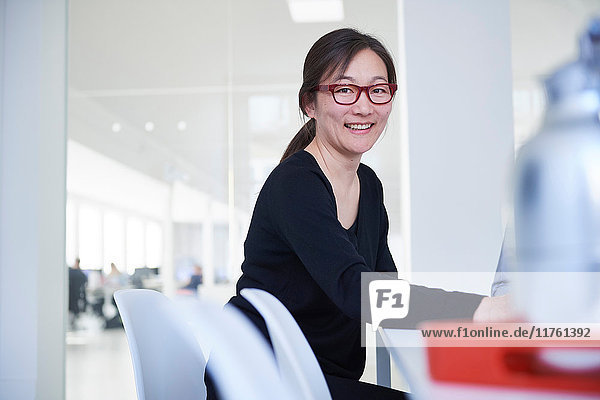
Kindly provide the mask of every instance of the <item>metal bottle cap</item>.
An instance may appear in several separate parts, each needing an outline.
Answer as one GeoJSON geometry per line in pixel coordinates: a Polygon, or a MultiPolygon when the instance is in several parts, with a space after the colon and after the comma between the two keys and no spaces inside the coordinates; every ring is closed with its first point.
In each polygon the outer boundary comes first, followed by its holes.
{"type": "Polygon", "coordinates": [[[580,54],[578,59],[561,67],[544,81],[549,104],[553,104],[570,95],[590,90],[600,91],[600,18],[596,18],[592,20],[584,34],[580,37],[579,46],[580,54]]]}

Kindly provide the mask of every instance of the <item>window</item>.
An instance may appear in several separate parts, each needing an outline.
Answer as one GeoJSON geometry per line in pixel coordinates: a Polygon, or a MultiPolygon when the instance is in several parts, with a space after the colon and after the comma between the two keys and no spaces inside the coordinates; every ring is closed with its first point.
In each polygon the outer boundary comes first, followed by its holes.
{"type": "Polygon", "coordinates": [[[140,218],[130,217],[127,220],[127,231],[126,235],[127,239],[126,254],[126,264],[128,274],[133,274],[136,268],[145,266],[145,238],[144,225],[140,218]]]}
{"type": "Polygon", "coordinates": [[[148,267],[153,268],[158,267],[162,264],[163,246],[163,235],[161,226],[155,222],[148,222],[146,225],[146,240],[145,244],[146,248],[146,263],[148,267]]]}
{"type": "Polygon", "coordinates": [[[114,262],[119,270],[124,271],[125,265],[125,224],[123,216],[111,211],[109,211],[104,214],[104,246],[103,261],[104,271],[109,274],[110,270],[110,264],[114,262]]]}
{"type": "Polygon", "coordinates": [[[98,269],[102,268],[103,259],[102,256],[102,222],[100,210],[96,207],[86,204],[82,204],[79,209],[78,226],[79,256],[81,260],[81,266],[85,269],[98,269]]]}

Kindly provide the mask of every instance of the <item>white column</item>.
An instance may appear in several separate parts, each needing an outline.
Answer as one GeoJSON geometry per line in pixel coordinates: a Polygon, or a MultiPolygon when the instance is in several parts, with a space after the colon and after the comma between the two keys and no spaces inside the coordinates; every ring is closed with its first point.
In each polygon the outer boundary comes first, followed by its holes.
{"type": "MultiPolygon", "coordinates": [[[[400,76],[400,102],[403,121],[401,150],[404,158],[403,201],[404,235],[407,239],[407,262],[413,273],[421,271],[494,271],[502,239],[502,220],[501,211],[508,183],[507,178],[513,158],[512,85],[510,41],[509,0],[399,0],[400,76]]],[[[489,281],[479,289],[489,292],[489,281]]]]}
{"type": "Polygon", "coordinates": [[[0,54],[3,61],[0,65],[0,93],[2,100],[0,114],[0,399],[60,399],[65,397],[66,268],[65,264],[66,144],[66,72],[67,6],[65,0],[0,0],[0,54]]]}

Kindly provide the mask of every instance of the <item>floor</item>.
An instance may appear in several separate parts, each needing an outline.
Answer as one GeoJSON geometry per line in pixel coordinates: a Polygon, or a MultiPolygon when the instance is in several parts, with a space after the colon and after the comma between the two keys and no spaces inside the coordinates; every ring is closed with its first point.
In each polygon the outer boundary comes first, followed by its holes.
{"type": "MultiPolygon", "coordinates": [[[[66,335],[66,400],[137,400],[136,394],[133,369],[124,329],[104,329],[104,320],[93,314],[92,310],[88,310],[77,319],[69,328],[66,335]]],[[[235,291],[233,284],[224,284],[202,289],[201,297],[223,305],[235,291]]],[[[109,316],[116,311],[111,310],[112,305],[102,311],[109,316]]]]}
{"type": "MultiPolygon", "coordinates": [[[[136,400],[136,396],[133,369],[124,329],[114,329],[104,330],[103,321],[89,312],[81,316],[73,328],[68,331],[66,337],[66,400],[136,400]]],[[[363,376],[362,381],[376,383],[374,348],[367,348],[367,367],[363,376]]],[[[229,290],[222,290],[222,293],[211,293],[209,296],[223,303],[229,294],[229,290]]]]}
{"type": "Polygon", "coordinates": [[[67,332],[66,341],[66,400],[136,400],[136,396],[133,369],[124,330],[120,329],[103,330],[93,317],[86,315],[81,318],[80,329],[67,332]]]}

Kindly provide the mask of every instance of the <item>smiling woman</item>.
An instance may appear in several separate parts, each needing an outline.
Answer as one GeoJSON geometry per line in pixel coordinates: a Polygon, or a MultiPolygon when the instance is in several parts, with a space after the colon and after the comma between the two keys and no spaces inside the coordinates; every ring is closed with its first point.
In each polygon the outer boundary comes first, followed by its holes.
{"type": "MultiPolygon", "coordinates": [[[[300,107],[309,120],[288,146],[281,162],[270,175],[259,194],[245,244],[245,259],[242,265],[243,274],[237,284],[237,295],[229,302],[242,310],[268,338],[265,324],[259,314],[239,293],[242,288],[251,287],[263,289],[275,295],[287,308],[298,323],[315,353],[326,379],[333,399],[403,399],[402,392],[358,381],[365,367],[365,348],[361,347],[360,294],[360,273],[365,272],[396,270],[387,245],[388,219],[383,203],[383,189],[374,172],[360,162],[362,154],[373,146],[385,128],[392,106],[396,75],[391,57],[379,40],[351,29],[341,29],[326,34],[313,45],[306,58],[304,66],[304,81],[299,93],[300,107]]],[[[211,381],[207,379],[209,399],[218,398],[211,381]]]]}
{"type": "MultiPolygon", "coordinates": [[[[242,265],[242,275],[237,284],[237,294],[229,302],[244,312],[269,339],[263,318],[239,292],[245,288],[258,288],[270,292],[286,306],[304,333],[321,367],[333,399],[403,399],[405,393],[359,381],[365,367],[365,348],[361,346],[361,273],[366,272],[397,272],[388,245],[388,217],[383,201],[383,186],[373,170],[360,162],[363,154],[371,149],[385,128],[392,109],[392,101],[396,86],[396,74],[390,54],[377,39],[352,29],[340,29],[324,35],[310,49],[304,64],[304,81],[299,92],[300,107],[309,120],[290,143],[280,163],[268,177],[258,197],[245,244],[245,259],[242,265]]],[[[418,317],[409,313],[407,320],[439,318],[442,313],[446,317],[470,318],[481,301],[481,296],[412,287],[413,293],[410,308],[420,310],[418,317]]],[[[209,378],[207,382],[209,400],[217,397],[209,378]]]]}

